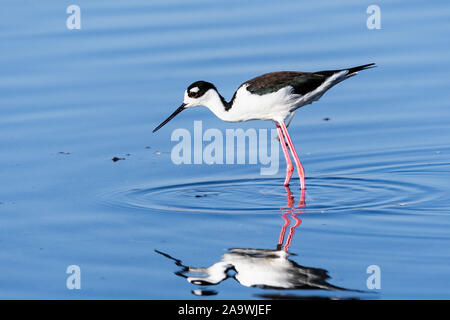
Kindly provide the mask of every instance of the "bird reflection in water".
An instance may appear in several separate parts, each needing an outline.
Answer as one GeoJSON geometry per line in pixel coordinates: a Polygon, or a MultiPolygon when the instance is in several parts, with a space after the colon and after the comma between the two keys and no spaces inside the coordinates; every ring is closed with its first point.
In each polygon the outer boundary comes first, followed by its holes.
{"type": "MultiPolygon", "coordinates": [[[[328,283],[329,276],[325,269],[301,266],[289,258],[292,254],[288,252],[295,230],[302,222],[299,216],[304,212],[305,202],[305,189],[301,190],[300,200],[298,206],[294,207],[294,197],[288,186],[286,187],[287,206],[281,209],[281,216],[284,222],[279,236],[279,240],[275,250],[267,249],[235,248],[230,248],[227,253],[223,254],[220,261],[208,267],[196,267],[184,265],[182,261],[160,251],[154,250],[158,253],[174,261],[181,269],[174,274],[187,279],[190,283],[203,286],[216,285],[229,278],[234,278],[243,286],[267,289],[295,289],[348,290],[328,283]]],[[[191,292],[197,295],[210,295],[217,293],[212,290],[202,290],[198,289],[191,292]]]]}

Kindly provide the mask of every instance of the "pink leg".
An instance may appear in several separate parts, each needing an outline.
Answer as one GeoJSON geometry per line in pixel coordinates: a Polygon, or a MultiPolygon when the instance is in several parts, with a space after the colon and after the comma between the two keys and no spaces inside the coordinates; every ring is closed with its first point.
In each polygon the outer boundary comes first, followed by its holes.
{"type": "Polygon", "coordinates": [[[283,226],[282,227],[279,237],[278,245],[277,246],[277,250],[281,250],[281,248],[284,242],[284,240],[286,229],[290,224],[291,223],[288,217],[287,218],[288,212],[284,212],[282,215],[282,218],[285,222],[283,226]]]}
{"type": "Polygon", "coordinates": [[[278,134],[283,151],[286,161],[287,167],[286,172],[286,176],[284,184],[284,186],[288,186],[291,177],[293,172],[293,165],[289,155],[289,151],[287,149],[286,145],[281,128],[277,123],[276,125],[278,133],[278,134]]]}
{"type": "Polygon", "coordinates": [[[305,189],[301,189],[301,198],[299,203],[299,207],[293,207],[294,199],[291,192],[289,186],[285,186],[286,193],[288,200],[286,208],[280,208],[282,212],[281,216],[285,223],[282,227],[279,238],[277,246],[277,250],[283,250],[287,253],[296,229],[303,221],[299,218],[298,219],[298,214],[304,213],[305,200],[304,199],[305,193],[305,189]],[[286,230],[290,223],[289,215],[291,215],[295,221],[295,224],[289,228],[289,233],[285,245],[283,246],[286,230]]]}
{"type": "Polygon", "coordinates": [[[292,208],[294,203],[294,199],[293,194],[290,189],[289,186],[285,186],[286,193],[287,199],[288,200],[286,205],[288,209],[289,208],[292,208]]]}
{"type": "Polygon", "coordinates": [[[292,216],[296,222],[294,225],[295,226],[290,227],[289,233],[288,236],[286,243],[284,247],[284,251],[287,252],[291,243],[294,233],[296,227],[298,227],[302,222],[302,220],[298,218],[296,213],[292,213],[292,216]]]}
{"type": "Polygon", "coordinates": [[[305,198],[305,189],[303,188],[302,187],[301,192],[299,203],[299,208],[297,209],[300,209],[303,214],[304,211],[303,207],[307,206],[306,205],[305,198]]]}
{"type": "Polygon", "coordinates": [[[292,154],[293,154],[295,163],[296,163],[297,168],[299,177],[301,182],[301,189],[305,189],[305,176],[304,169],[302,166],[297,154],[295,150],[295,148],[291,140],[286,126],[284,123],[285,122],[281,122],[279,123],[284,134],[292,154]]]}

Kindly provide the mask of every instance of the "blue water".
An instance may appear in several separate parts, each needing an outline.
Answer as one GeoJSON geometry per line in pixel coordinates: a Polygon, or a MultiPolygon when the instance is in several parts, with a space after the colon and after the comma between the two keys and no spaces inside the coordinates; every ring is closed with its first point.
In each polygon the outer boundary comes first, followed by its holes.
{"type": "Polygon", "coordinates": [[[369,30],[366,25],[368,1],[355,0],[345,1],[184,1],[44,1],[6,0],[0,13],[0,298],[20,298],[195,299],[260,299],[290,297],[381,299],[448,299],[450,248],[449,178],[450,162],[450,58],[450,5],[448,1],[376,1],[381,9],[381,30],[369,30]],[[262,73],[283,70],[313,71],[348,67],[372,62],[378,65],[334,87],[316,103],[297,111],[289,130],[306,171],[306,206],[298,205],[301,196],[295,172],[289,192],[283,186],[285,165],[282,153],[279,173],[273,176],[260,176],[260,165],[175,165],[171,160],[171,134],[176,127],[193,131],[194,120],[202,120],[205,129],[273,128],[273,123],[258,121],[237,124],[221,122],[205,108],[185,111],[153,135],[152,130],[181,104],[185,87],[197,79],[212,81],[228,100],[240,83],[262,73]],[[67,7],[74,3],[81,7],[82,30],[66,29],[67,7]],[[68,290],[66,284],[68,265],[78,265],[81,270],[81,290],[68,290]],[[378,265],[381,277],[381,289],[367,288],[368,266],[378,265]]]}

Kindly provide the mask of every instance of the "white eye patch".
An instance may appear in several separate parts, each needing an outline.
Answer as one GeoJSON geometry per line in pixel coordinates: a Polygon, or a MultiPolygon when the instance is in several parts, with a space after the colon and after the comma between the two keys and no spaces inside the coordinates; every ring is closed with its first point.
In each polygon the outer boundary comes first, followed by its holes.
{"type": "Polygon", "coordinates": [[[198,87],[193,87],[195,88],[191,88],[189,92],[196,93],[200,90],[199,89],[198,87]]]}

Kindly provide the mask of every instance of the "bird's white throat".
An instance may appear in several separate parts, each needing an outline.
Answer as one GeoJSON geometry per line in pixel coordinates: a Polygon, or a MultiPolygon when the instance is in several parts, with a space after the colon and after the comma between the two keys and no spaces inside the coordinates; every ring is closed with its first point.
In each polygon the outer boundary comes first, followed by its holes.
{"type": "Polygon", "coordinates": [[[238,122],[252,120],[267,120],[282,121],[290,114],[289,107],[298,96],[291,93],[291,88],[283,88],[275,92],[261,96],[256,94],[252,94],[246,89],[247,85],[242,85],[237,91],[234,99],[230,102],[233,105],[224,105],[226,103],[216,90],[212,89],[208,90],[205,94],[194,102],[189,99],[186,102],[195,106],[201,105],[206,107],[213,112],[216,116],[222,120],[232,122],[238,122]]]}

